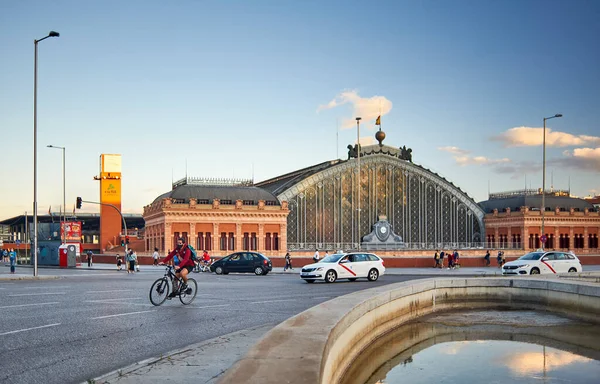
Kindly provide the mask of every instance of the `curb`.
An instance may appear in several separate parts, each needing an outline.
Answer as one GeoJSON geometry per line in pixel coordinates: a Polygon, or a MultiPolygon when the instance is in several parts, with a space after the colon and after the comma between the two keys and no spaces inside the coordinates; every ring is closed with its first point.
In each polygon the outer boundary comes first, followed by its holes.
{"type": "Polygon", "coordinates": [[[38,277],[30,276],[0,276],[0,281],[22,280],[46,280],[59,279],[62,277],[58,276],[36,276],[38,277]]]}
{"type": "MultiPolygon", "coordinates": [[[[124,378],[138,370],[161,362],[167,360],[171,360],[171,358],[184,353],[192,351],[227,338],[233,338],[240,334],[247,332],[251,332],[268,326],[272,328],[278,325],[276,324],[265,324],[237,331],[200,342],[178,349],[165,353],[159,357],[153,357],[139,361],[122,368],[117,369],[93,379],[89,379],[81,383],[84,384],[89,384],[90,382],[99,384],[104,383],[111,383],[113,379],[117,381],[124,378]]],[[[228,364],[226,369],[222,370],[219,376],[229,369],[235,362],[228,364]]],[[[248,349],[252,348],[255,343],[251,343],[253,344],[248,346],[248,349]]]]}

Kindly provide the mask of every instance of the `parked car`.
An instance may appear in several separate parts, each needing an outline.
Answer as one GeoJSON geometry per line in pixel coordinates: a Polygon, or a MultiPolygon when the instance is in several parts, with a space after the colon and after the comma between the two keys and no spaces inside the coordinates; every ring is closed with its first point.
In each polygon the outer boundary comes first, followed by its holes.
{"type": "Polygon", "coordinates": [[[347,279],[351,281],[355,281],[359,278],[366,278],[370,281],[375,281],[385,273],[384,261],[376,255],[371,253],[354,252],[352,253],[336,253],[322,259],[317,263],[310,264],[303,267],[301,271],[300,277],[308,283],[312,283],[317,280],[323,280],[328,283],[332,283],[339,279],[347,279]]]}
{"type": "Polygon", "coordinates": [[[211,272],[215,272],[217,274],[227,274],[231,272],[242,273],[254,273],[257,275],[265,275],[272,270],[272,264],[270,259],[260,253],[247,251],[237,252],[224,257],[212,263],[210,267],[211,272]]]}
{"type": "Polygon", "coordinates": [[[535,251],[527,254],[514,261],[508,262],[503,265],[502,270],[502,275],[525,275],[548,274],[552,274],[572,272],[581,272],[583,269],[579,260],[573,252],[551,251],[535,251]]]}

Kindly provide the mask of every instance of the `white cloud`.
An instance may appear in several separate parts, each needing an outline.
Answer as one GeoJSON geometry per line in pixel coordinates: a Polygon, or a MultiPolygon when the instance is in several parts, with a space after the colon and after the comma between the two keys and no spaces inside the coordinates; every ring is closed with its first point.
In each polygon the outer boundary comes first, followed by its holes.
{"type": "Polygon", "coordinates": [[[580,170],[596,172],[600,171],[600,147],[596,148],[576,148],[571,151],[568,150],[563,152],[564,158],[552,160],[548,163],[573,168],[580,170]]]}
{"type": "Polygon", "coordinates": [[[324,110],[331,109],[347,104],[353,105],[352,117],[343,119],[341,126],[342,129],[350,129],[356,127],[356,122],[355,117],[362,117],[361,122],[367,126],[372,128],[377,117],[386,115],[392,110],[392,102],[383,96],[375,96],[368,98],[359,97],[357,90],[348,90],[342,92],[329,102],[318,107],[317,112],[324,110]]]}
{"type": "Polygon", "coordinates": [[[510,159],[506,158],[498,159],[493,159],[482,156],[473,156],[469,155],[470,151],[453,146],[448,146],[444,147],[438,147],[438,150],[448,152],[452,154],[454,159],[459,166],[474,165],[493,165],[507,163],[511,163],[510,159]]]}
{"type": "MultiPolygon", "coordinates": [[[[502,142],[508,147],[523,146],[541,146],[543,143],[543,128],[521,127],[516,127],[508,130],[491,139],[502,142]]],[[[555,147],[580,146],[583,145],[600,145],[600,137],[585,135],[575,135],[564,132],[554,131],[550,128],[546,128],[546,146],[555,147]]]]}

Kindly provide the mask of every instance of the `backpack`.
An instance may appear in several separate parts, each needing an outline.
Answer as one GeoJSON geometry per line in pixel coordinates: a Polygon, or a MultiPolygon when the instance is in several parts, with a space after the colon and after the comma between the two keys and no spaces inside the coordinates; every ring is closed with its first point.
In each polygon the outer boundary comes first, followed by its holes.
{"type": "Polygon", "coordinates": [[[198,260],[197,252],[196,251],[192,246],[188,244],[188,247],[191,252],[191,259],[192,261],[197,262],[198,260]]]}

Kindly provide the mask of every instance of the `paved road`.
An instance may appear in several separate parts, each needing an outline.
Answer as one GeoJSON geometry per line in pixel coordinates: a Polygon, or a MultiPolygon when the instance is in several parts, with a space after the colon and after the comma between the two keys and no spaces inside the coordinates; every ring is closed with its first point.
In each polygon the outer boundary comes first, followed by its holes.
{"type": "Polygon", "coordinates": [[[184,306],[177,300],[168,301],[159,308],[149,304],[148,293],[151,283],[162,274],[163,268],[151,268],[137,274],[128,275],[123,271],[41,271],[41,274],[61,274],[63,278],[51,280],[0,281],[0,383],[69,383],[82,382],[138,361],[232,332],[262,325],[274,325],[320,302],[361,289],[418,278],[414,276],[387,275],[377,282],[349,282],[305,284],[296,275],[271,274],[267,276],[198,274],[199,294],[192,306],[184,306]]]}

